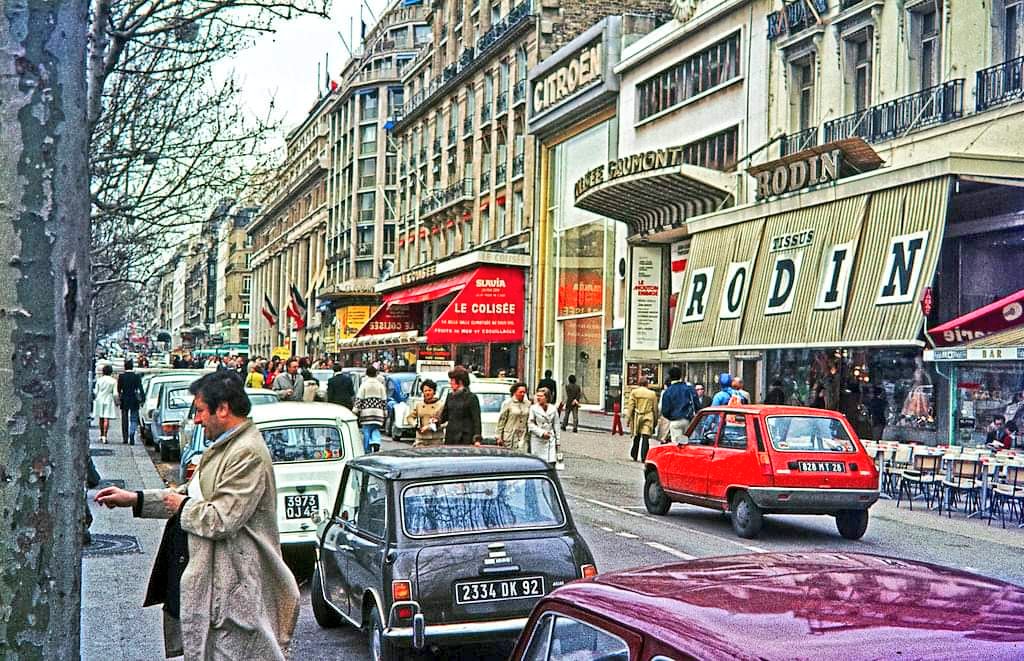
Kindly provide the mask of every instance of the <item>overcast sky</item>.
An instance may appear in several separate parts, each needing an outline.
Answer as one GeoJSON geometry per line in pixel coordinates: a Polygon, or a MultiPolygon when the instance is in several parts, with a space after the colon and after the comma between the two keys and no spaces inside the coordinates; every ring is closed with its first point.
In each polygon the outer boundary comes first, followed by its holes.
{"type": "MultiPolygon", "coordinates": [[[[324,65],[328,60],[331,77],[336,78],[349,57],[339,33],[348,40],[351,26],[354,40],[358,43],[361,0],[333,0],[331,20],[304,17],[278,23],[276,32],[259,37],[254,46],[226,65],[234,70],[244,89],[241,101],[256,116],[265,116],[273,98],[275,115],[283,118],[285,132],[300,123],[317,99],[317,70],[319,62],[321,81],[325,80],[324,65]]],[[[366,4],[378,19],[388,4],[388,0],[366,0],[366,4]]],[[[364,6],[363,15],[369,27],[374,23],[368,10],[364,6]]],[[[355,50],[355,44],[348,44],[355,50]]]]}

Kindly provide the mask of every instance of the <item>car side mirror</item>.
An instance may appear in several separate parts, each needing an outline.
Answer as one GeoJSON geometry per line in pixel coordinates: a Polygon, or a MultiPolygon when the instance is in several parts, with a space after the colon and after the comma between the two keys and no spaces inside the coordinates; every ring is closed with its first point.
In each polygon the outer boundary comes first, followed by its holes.
{"type": "Polygon", "coordinates": [[[676,441],[676,445],[678,446],[682,446],[690,444],[689,443],[689,437],[685,435],[683,435],[676,441]]]}

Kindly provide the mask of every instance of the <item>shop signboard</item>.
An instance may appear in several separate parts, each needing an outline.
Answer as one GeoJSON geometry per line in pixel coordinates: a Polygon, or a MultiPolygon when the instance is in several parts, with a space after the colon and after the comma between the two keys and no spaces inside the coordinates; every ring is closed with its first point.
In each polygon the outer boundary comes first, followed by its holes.
{"type": "Polygon", "coordinates": [[[602,49],[602,41],[600,39],[584,46],[568,58],[564,64],[533,83],[533,114],[537,115],[602,81],[604,72],[602,49]]]}
{"type": "Polygon", "coordinates": [[[418,361],[453,361],[452,352],[450,346],[444,345],[427,345],[418,349],[418,361]]]}
{"type": "Polygon", "coordinates": [[[484,266],[477,269],[469,280],[426,332],[428,344],[467,343],[486,343],[490,342],[511,343],[522,341],[523,335],[525,312],[524,296],[525,280],[522,269],[506,267],[484,266]]]}
{"type": "Polygon", "coordinates": [[[271,353],[272,357],[275,357],[283,360],[291,357],[291,349],[289,345],[280,345],[273,348],[271,353]]]}
{"type": "Polygon", "coordinates": [[[994,348],[970,348],[936,349],[925,352],[924,359],[929,362],[978,362],[1001,361],[1015,361],[1024,360],[1024,347],[996,347],[994,348]]]}
{"type": "Polygon", "coordinates": [[[388,304],[380,308],[357,333],[359,337],[401,332],[406,332],[416,330],[417,326],[413,313],[413,306],[397,304],[388,304]]]}
{"type": "Polygon", "coordinates": [[[630,349],[635,350],[660,350],[662,319],[662,249],[658,246],[639,246],[632,249],[632,271],[631,282],[632,294],[630,298],[630,349]]]}
{"type": "Polygon", "coordinates": [[[993,333],[1008,330],[1024,324],[1024,290],[1020,290],[983,307],[932,328],[927,331],[937,347],[953,346],[974,340],[993,333]]]}
{"type": "Polygon", "coordinates": [[[372,315],[374,310],[373,306],[346,306],[336,310],[337,332],[338,339],[349,339],[355,337],[359,331],[366,323],[372,315]]]}

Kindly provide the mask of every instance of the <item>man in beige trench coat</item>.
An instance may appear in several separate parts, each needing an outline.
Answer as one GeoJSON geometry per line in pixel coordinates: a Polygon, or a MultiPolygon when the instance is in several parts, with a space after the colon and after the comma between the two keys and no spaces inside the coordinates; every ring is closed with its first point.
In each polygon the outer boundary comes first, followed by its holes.
{"type": "MultiPolygon", "coordinates": [[[[299,614],[298,587],[280,553],[276,509],[276,489],[271,457],[260,434],[247,418],[251,407],[238,375],[223,370],[201,377],[190,389],[195,396],[196,422],[204,427],[207,437],[215,440],[205,452],[191,482],[176,489],[128,491],[112,487],[97,492],[96,501],[109,507],[132,507],[137,517],[168,518],[179,512],[181,529],[187,534],[188,560],[180,579],[180,621],[164,610],[165,651],[168,657],[184,654],[186,661],[201,660],[283,659],[299,614]]],[[[156,567],[150,583],[150,595],[165,578],[156,567]]]]}

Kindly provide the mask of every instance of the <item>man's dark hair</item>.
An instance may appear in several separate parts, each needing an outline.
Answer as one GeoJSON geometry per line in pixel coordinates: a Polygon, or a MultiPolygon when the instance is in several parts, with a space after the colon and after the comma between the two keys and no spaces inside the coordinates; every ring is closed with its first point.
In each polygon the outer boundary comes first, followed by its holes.
{"type": "Polygon", "coordinates": [[[124,362],[124,369],[127,370],[132,370],[133,368],[133,361],[130,359],[126,359],[124,362]]]}
{"type": "Polygon", "coordinates": [[[291,358],[286,362],[286,369],[289,368],[294,363],[300,366],[301,366],[301,362],[296,358],[291,358]]]}
{"type": "Polygon", "coordinates": [[[527,384],[523,382],[517,382],[510,387],[510,394],[514,394],[520,387],[525,388],[528,393],[529,389],[527,384]]]}
{"type": "Polygon", "coordinates": [[[334,363],[333,368],[334,373],[341,372],[343,368],[340,362],[338,363],[334,363]]]}
{"type": "Polygon", "coordinates": [[[772,382],[772,387],[780,387],[780,389],[783,385],[782,381],[778,379],[777,379],[772,382]]]}
{"type": "Polygon", "coordinates": [[[377,369],[372,365],[365,368],[365,375],[372,378],[377,376],[377,369]]]}
{"type": "Polygon", "coordinates": [[[993,418],[993,421],[1001,421],[1005,422],[1005,416],[1002,414],[995,414],[993,418]]]}
{"type": "Polygon", "coordinates": [[[437,384],[434,380],[430,379],[425,379],[421,385],[421,389],[428,387],[432,389],[436,394],[437,388],[437,384]]]}
{"type": "Polygon", "coordinates": [[[674,365],[669,368],[668,372],[668,376],[670,381],[678,381],[682,379],[682,371],[680,367],[674,365]]]}
{"type": "Polygon", "coordinates": [[[705,388],[704,384],[700,382],[698,382],[694,384],[694,388],[699,388],[697,387],[704,388],[705,388]]]}
{"type": "Polygon", "coordinates": [[[448,378],[457,381],[467,388],[470,386],[470,376],[468,371],[465,367],[457,366],[448,373],[448,378]]]}
{"type": "Polygon", "coordinates": [[[545,370],[544,375],[545,378],[551,378],[552,376],[552,370],[548,369],[549,370],[545,370]]]}
{"type": "Polygon", "coordinates": [[[222,403],[226,403],[233,414],[241,417],[248,416],[251,410],[251,403],[244,389],[244,384],[240,376],[232,370],[219,370],[205,375],[191,384],[189,388],[190,393],[197,396],[201,396],[211,413],[216,411],[222,403]]]}
{"type": "Polygon", "coordinates": [[[102,374],[107,376],[112,375],[113,371],[113,367],[111,365],[107,364],[102,367],[102,374]]]}
{"type": "Polygon", "coordinates": [[[569,375],[567,381],[568,379],[568,383],[573,384],[575,384],[577,380],[575,375],[569,375]]]}

